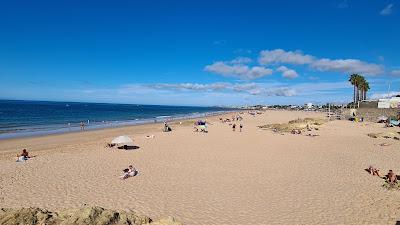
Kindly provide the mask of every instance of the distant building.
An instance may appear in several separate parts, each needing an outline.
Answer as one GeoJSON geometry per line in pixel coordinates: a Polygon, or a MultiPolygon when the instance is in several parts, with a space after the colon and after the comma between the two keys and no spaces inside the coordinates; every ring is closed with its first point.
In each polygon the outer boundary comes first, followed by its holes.
{"type": "Polygon", "coordinates": [[[311,103],[307,103],[303,106],[307,109],[309,109],[313,108],[313,104],[311,103]]]}
{"type": "Polygon", "coordinates": [[[399,108],[400,104],[400,97],[391,97],[393,98],[383,99],[379,99],[378,104],[378,108],[399,108]]]}

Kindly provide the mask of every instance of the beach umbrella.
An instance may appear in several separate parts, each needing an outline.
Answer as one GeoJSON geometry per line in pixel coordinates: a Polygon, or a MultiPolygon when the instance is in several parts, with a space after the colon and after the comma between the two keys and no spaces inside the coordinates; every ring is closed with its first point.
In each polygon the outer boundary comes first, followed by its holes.
{"type": "Polygon", "coordinates": [[[130,137],[126,136],[120,136],[115,138],[110,142],[113,144],[122,145],[126,145],[133,144],[133,140],[130,137]]]}

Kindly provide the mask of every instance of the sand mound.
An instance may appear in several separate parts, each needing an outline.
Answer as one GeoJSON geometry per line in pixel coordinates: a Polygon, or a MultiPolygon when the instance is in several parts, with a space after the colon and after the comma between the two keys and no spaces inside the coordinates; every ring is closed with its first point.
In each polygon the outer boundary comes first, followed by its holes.
{"type": "Polygon", "coordinates": [[[400,140],[400,133],[398,132],[383,132],[379,133],[372,133],[366,134],[370,137],[375,138],[391,138],[396,140],[400,140]]]}
{"type": "Polygon", "coordinates": [[[76,225],[130,225],[142,225],[146,224],[157,225],[181,225],[180,223],[176,222],[171,218],[152,222],[150,218],[145,216],[139,216],[132,212],[110,210],[99,207],[84,207],[86,208],[65,210],[57,212],[51,212],[47,210],[38,208],[26,208],[16,209],[4,208],[0,209],[0,224],[15,225],[67,225],[71,224],[76,225]]]}
{"type": "Polygon", "coordinates": [[[290,132],[293,130],[301,130],[303,131],[307,129],[307,128],[312,129],[317,129],[323,124],[327,121],[326,120],[313,118],[303,118],[305,119],[300,119],[292,120],[287,123],[275,124],[270,124],[259,126],[257,127],[264,129],[270,129],[277,132],[290,132]]]}

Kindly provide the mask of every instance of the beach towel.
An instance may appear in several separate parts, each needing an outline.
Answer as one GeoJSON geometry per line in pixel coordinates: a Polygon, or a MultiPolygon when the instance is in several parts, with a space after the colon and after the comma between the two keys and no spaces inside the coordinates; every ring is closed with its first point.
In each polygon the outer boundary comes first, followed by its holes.
{"type": "Polygon", "coordinates": [[[201,125],[199,126],[200,130],[206,130],[206,126],[205,125],[201,125]]]}
{"type": "Polygon", "coordinates": [[[390,120],[390,124],[394,125],[395,126],[399,126],[400,122],[400,121],[396,120],[390,120]]]}
{"type": "Polygon", "coordinates": [[[21,156],[17,158],[16,162],[26,162],[24,161],[28,160],[28,158],[23,156],[21,156]]]}

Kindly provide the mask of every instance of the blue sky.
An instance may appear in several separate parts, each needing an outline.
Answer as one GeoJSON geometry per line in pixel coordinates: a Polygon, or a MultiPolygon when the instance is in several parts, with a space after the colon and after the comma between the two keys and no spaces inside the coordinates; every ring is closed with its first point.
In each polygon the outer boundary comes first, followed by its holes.
{"type": "Polygon", "coordinates": [[[15,1],[0,1],[0,99],[13,99],[103,102],[120,103],[184,105],[298,104],[309,102],[319,103],[330,102],[347,102],[352,100],[352,88],[347,81],[350,73],[360,73],[366,76],[372,88],[368,95],[374,98],[379,97],[388,92],[388,84],[391,83],[390,92],[396,93],[400,86],[400,0],[388,0],[272,1],[75,1],[15,1]]]}

